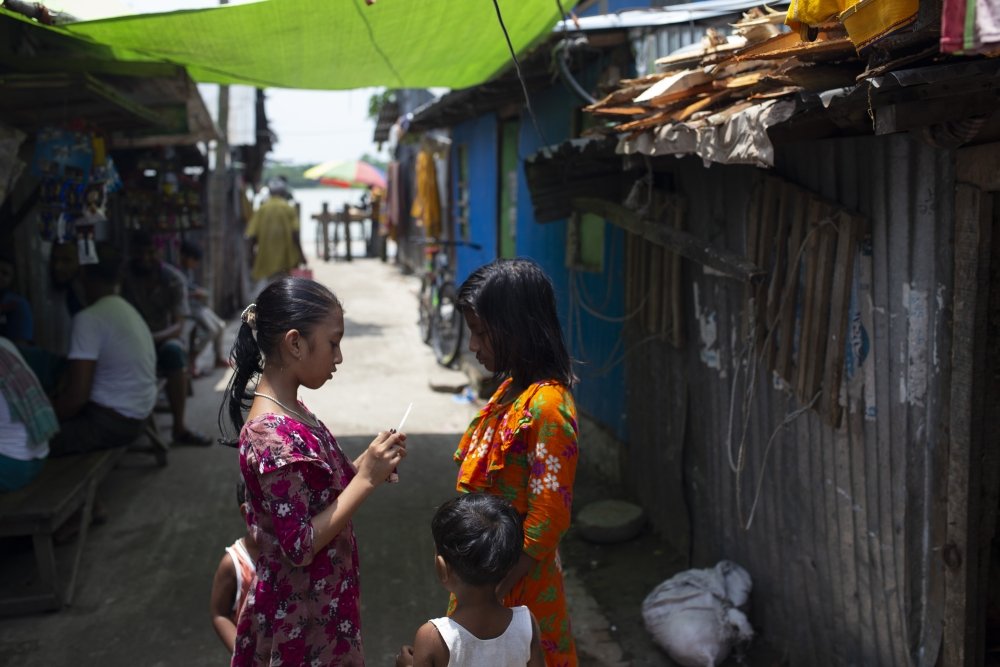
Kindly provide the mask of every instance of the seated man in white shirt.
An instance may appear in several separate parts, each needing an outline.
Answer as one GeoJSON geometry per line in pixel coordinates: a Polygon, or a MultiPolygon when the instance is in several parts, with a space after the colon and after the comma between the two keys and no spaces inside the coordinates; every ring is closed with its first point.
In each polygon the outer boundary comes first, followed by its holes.
{"type": "Polygon", "coordinates": [[[72,321],[66,387],[54,398],[53,405],[61,422],[61,430],[50,442],[51,456],[71,454],[127,445],[142,432],[143,422],[151,413],[156,401],[156,354],[151,333],[139,312],[118,294],[122,268],[122,254],[109,244],[97,243],[98,264],[81,266],[81,279],[89,306],[76,314],[72,321]]]}

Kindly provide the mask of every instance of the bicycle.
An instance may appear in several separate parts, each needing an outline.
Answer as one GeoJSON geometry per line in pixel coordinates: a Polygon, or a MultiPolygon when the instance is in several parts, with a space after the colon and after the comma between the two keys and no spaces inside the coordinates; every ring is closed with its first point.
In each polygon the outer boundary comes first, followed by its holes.
{"type": "Polygon", "coordinates": [[[446,367],[452,366],[458,357],[462,341],[464,326],[463,316],[457,305],[457,291],[447,249],[448,247],[466,246],[478,251],[482,248],[479,244],[463,241],[437,240],[429,239],[425,243],[426,270],[422,278],[418,303],[419,317],[418,323],[422,342],[431,346],[439,363],[446,367]]]}

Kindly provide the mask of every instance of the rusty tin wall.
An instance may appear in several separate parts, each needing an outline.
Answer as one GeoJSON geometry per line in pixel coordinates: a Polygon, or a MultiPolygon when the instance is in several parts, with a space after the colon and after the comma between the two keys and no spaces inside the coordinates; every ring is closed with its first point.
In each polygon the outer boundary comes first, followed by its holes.
{"type": "MultiPolygon", "coordinates": [[[[743,430],[740,409],[747,387],[740,372],[745,285],[683,261],[685,345],[679,349],[647,339],[634,325],[627,330],[632,351],[627,367],[629,447],[624,473],[661,531],[676,536],[690,526],[692,566],[708,566],[725,557],[744,565],[754,578],[752,621],[760,634],[787,651],[791,665],[929,665],[935,663],[940,643],[941,580],[937,547],[943,530],[942,488],[950,334],[954,189],[954,156],[903,135],[808,142],[780,148],[775,174],[865,216],[866,228],[856,256],[847,352],[849,370],[843,386],[844,417],[839,427],[831,427],[814,410],[781,424],[800,404],[771,376],[762,372],[753,387],[744,443],[745,465],[737,476],[730,461],[738,462],[743,430]],[[759,482],[759,499],[751,526],[744,526],[759,482]]],[[[687,203],[685,229],[734,251],[744,252],[747,211],[763,172],[749,167],[705,167],[696,159],[661,161],[687,203]]]]}

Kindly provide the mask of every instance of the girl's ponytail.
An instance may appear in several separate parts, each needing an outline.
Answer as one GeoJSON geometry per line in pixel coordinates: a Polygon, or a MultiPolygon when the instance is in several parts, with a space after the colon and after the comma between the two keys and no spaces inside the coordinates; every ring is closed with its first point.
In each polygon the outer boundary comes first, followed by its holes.
{"type": "MultiPolygon", "coordinates": [[[[255,337],[255,325],[256,305],[252,304],[244,312],[243,319],[230,354],[230,362],[235,370],[226,389],[226,398],[219,416],[219,427],[224,434],[227,430],[224,425],[222,411],[226,410],[237,437],[245,421],[243,412],[248,410],[253,398],[252,393],[248,393],[247,387],[254,376],[263,371],[263,356],[255,337]]],[[[225,444],[235,444],[232,440],[225,444]]]]}

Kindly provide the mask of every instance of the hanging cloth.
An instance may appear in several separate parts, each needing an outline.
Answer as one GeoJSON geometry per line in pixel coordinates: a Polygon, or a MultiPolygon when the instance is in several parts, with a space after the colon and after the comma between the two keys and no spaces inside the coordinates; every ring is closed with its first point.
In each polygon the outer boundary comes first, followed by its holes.
{"type": "Polygon", "coordinates": [[[806,28],[837,20],[843,24],[853,44],[858,51],[914,21],[919,7],[919,0],[791,0],[786,17],[785,23],[803,34],[806,28]]]}
{"type": "Polygon", "coordinates": [[[398,236],[398,230],[401,222],[402,214],[401,184],[400,180],[402,172],[399,161],[393,161],[388,164],[387,175],[387,190],[385,208],[385,222],[389,238],[396,240],[398,236]]]}
{"type": "Polygon", "coordinates": [[[439,238],[441,233],[441,211],[437,185],[436,166],[431,152],[425,149],[421,149],[417,156],[415,165],[416,187],[416,195],[410,213],[417,224],[423,226],[427,237],[432,238],[439,238]]]}
{"type": "Polygon", "coordinates": [[[994,0],[944,0],[942,8],[942,21],[940,50],[945,53],[962,53],[966,54],[983,53],[994,54],[1000,50],[1000,4],[994,0]]]}

